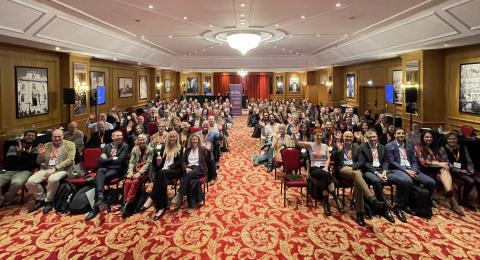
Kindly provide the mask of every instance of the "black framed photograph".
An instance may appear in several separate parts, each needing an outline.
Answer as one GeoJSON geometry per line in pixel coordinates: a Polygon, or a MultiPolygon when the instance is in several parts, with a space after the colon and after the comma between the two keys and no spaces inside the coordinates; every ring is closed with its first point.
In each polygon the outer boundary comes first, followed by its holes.
{"type": "Polygon", "coordinates": [[[197,94],[198,92],[198,77],[187,77],[187,81],[186,84],[187,84],[186,88],[187,94],[197,94]]]}
{"type": "Polygon", "coordinates": [[[300,92],[300,79],[297,77],[291,77],[289,80],[289,92],[292,93],[300,92]]]}
{"type": "Polygon", "coordinates": [[[355,98],[355,74],[347,74],[346,77],[346,97],[349,98],[355,98]]]}
{"type": "Polygon", "coordinates": [[[118,80],[118,88],[119,96],[120,98],[131,97],[133,96],[133,79],[131,78],[123,77],[119,77],[118,80]]]}
{"type": "Polygon", "coordinates": [[[392,84],[394,88],[394,93],[395,101],[397,105],[402,105],[403,101],[403,94],[402,85],[403,71],[401,70],[393,70],[392,75],[392,84]]]}
{"type": "Polygon", "coordinates": [[[148,79],[146,75],[142,75],[140,76],[139,77],[139,99],[147,99],[148,97],[148,79]]]}
{"type": "Polygon", "coordinates": [[[16,117],[21,118],[45,114],[48,114],[49,110],[48,95],[48,68],[27,67],[15,66],[16,100],[16,117]]]}
{"type": "Polygon", "coordinates": [[[480,63],[472,63],[468,64],[460,64],[460,91],[459,104],[460,112],[465,113],[480,114],[480,63]]]}
{"type": "Polygon", "coordinates": [[[171,83],[170,79],[165,79],[164,82],[164,93],[170,93],[171,91],[171,83]]]}
{"type": "Polygon", "coordinates": [[[275,85],[276,87],[275,94],[282,94],[284,93],[284,89],[283,76],[279,75],[277,75],[276,77],[275,75],[275,80],[276,84],[275,85]]]}

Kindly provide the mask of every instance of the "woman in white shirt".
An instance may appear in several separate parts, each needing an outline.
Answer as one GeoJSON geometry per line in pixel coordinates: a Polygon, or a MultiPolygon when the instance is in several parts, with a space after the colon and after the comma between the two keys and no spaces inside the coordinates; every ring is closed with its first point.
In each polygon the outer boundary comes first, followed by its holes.
{"type": "Polygon", "coordinates": [[[188,212],[192,213],[195,208],[204,200],[204,194],[201,188],[201,179],[204,178],[206,179],[209,168],[213,166],[210,151],[203,146],[201,138],[196,134],[192,134],[189,139],[183,155],[183,168],[186,174],[182,178],[181,185],[176,196],[172,199],[172,203],[178,206],[181,205],[183,196],[187,195],[188,203],[188,212]]]}
{"type": "MultiPolygon", "coordinates": [[[[160,145],[154,149],[154,166],[155,172],[153,188],[151,195],[151,199],[156,210],[153,220],[158,220],[168,208],[168,202],[167,185],[173,180],[182,178],[183,172],[182,166],[183,164],[183,149],[179,142],[178,132],[173,131],[167,132],[167,142],[164,146],[160,145]]],[[[149,204],[147,200],[147,205],[149,204]]]]}
{"type": "Polygon", "coordinates": [[[323,197],[324,204],[324,208],[326,215],[331,215],[330,207],[328,201],[329,193],[333,193],[335,195],[334,179],[329,172],[330,157],[330,153],[327,145],[323,143],[322,144],[323,134],[320,128],[313,131],[314,138],[314,142],[306,142],[298,141],[297,135],[298,133],[298,127],[296,127],[294,135],[294,140],[295,144],[307,149],[309,153],[310,167],[309,173],[311,178],[313,179],[316,185],[312,185],[315,190],[312,189],[313,195],[311,195],[317,198],[323,197]]]}

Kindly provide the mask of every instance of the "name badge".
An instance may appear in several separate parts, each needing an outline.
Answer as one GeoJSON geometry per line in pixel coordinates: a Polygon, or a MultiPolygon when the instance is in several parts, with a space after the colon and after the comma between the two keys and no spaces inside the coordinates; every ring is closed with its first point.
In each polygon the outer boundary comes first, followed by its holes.
{"type": "Polygon", "coordinates": [[[306,153],[306,149],[304,148],[302,148],[301,151],[301,153],[306,153]]]}
{"type": "Polygon", "coordinates": [[[105,144],[103,143],[99,146],[103,149],[105,146],[105,144]]]}
{"type": "Polygon", "coordinates": [[[323,167],[323,165],[321,164],[324,164],[320,161],[314,161],[314,167],[323,167]]]}
{"type": "Polygon", "coordinates": [[[453,163],[453,167],[460,169],[461,169],[461,163],[455,162],[453,163]]]}
{"type": "Polygon", "coordinates": [[[410,167],[410,165],[409,161],[405,159],[401,159],[401,165],[406,167],[410,167]]]}
{"type": "Polygon", "coordinates": [[[163,147],[162,146],[161,144],[157,144],[156,147],[157,150],[159,150],[163,147]]]}
{"type": "Polygon", "coordinates": [[[51,159],[50,161],[49,159],[49,164],[48,165],[52,167],[54,167],[56,164],[56,160],[55,159],[51,159]]]}
{"type": "Polygon", "coordinates": [[[372,164],[373,167],[380,167],[380,164],[378,159],[376,160],[374,160],[372,164]]]}
{"type": "Polygon", "coordinates": [[[331,152],[333,149],[333,147],[328,147],[328,151],[331,152]]]}
{"type": "Polygon", "coordinates": [[[353,164],[353,161],[349,160],[345,160],[344,163],[345,166],[349,166],[353,164]]]}

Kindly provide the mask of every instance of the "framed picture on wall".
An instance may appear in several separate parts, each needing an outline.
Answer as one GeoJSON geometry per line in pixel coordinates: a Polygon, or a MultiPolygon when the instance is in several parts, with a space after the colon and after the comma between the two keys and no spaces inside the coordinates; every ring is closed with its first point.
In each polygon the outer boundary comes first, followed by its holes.
{"type": "Polygon", "coordinates": [[[197,94],[198,92],[198,77],[187,77],[186,88],[187,94],[197,94]]]}
{"type": "Polygon", "coordinates": [[[480,114],[480,63],[472,63],[468,64],[460,64],[460,87],[459,106],[460,112],[467,113],[480,114]]]}
{"type": "Polygon", "coordinates": [[[279,75],[278,75],[276,76],[275,77],[275,83],[276,89],[275,93],[278,94],[282,94],[284,93],[284,89],[283,76],[279,75]]]}
{"type": "Polygon", "coordinates": [[[349,98],[355,98],[355,74],[347,74],[346,77],[346,97],[349,98]]]}
{"type": "Polygon", "coordinates": [[[165,79],[164,82],[164,92],[167,93],[171,92],[171,83],[170,79],[165,79]]]}
{"type": "Polygon", "coordinates": [[[293,77],[289,79],[289,92],[292,93],[300,92],[300,85],[299,87],[300,81],[298,77],[293,77]]]}
{"type": "Polygon", "coordinates": [[[16,100],[16,117],[21,118],[45,114],[48,114],[49,110],[48,97],[48,69],[46,68],[27,67],[15,66],[16,100]]]}
{"type": "Polygon", "coordinates": [[[88,88],[87,81],[87,65],[79,63],[74,63],[74,73],[73,82],[75,93],[75,101],[74,114],[77,115],[86,114],[87,98],[87,92],[88,88]]]}
{"type": "Polygon", "coordinates": [[[211,83],[212,77],[211,75],[206,75],[205,77],[204,75],[203,87],[203,91],[205,95],[212,95],[212,87],[211,83]]]}
{"type": "Polygon", "coordinates": [[[97,104],[97,89],[100,85],[101,86],[105,87],[105,72],[94,71],[90,71],[90,106],[93,106],[97,104]]]}
{"type": "Polygon", "coordinates": [[[133,79],[131,78],[123,77],[119,77],[118,80],[118,88],[119,96],[120,98],[131,97],[133,96],[133,79]]]}
{"type": "Polygon", "coordinates": [[[139,77],[139,99],[147,99],[148,97],[148,80],[146,75],[142,75],[140,76],[139,77]]]}
{"type": "Polygon", "coordinates": [[[332,75],[329,75],[328,78],[327,87],[327,91],[328,95],[331,95],[332,93],[332,88],[333,82],[332,75]]]}
{"type": "Polygon", "coordinates": [[[392,76],[392,84],[394,88],[394,92],[395,100],[396,104],[401,105],[402,105],[403,101],[403,94],[402,85],[403,71],[401,70],[394,70],[392,76]]]}

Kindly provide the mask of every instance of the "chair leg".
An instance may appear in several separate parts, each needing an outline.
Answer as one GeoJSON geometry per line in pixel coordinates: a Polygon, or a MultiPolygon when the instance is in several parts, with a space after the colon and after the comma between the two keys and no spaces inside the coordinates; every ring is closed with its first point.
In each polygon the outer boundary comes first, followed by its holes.
{"type": "Polygon", "coordinates": [[[306,194],[306,206],[308,209],[308,205],[309,193],[308,182],[307,181],[306,194]]]}
{"type": "Polygon", "coordinates": [[[24,186],[21,191],[21,204],[25,203],[24,202],[24,198],[26,189],[26,187],[24,186]]]}
{"type": "Polygon", "coordinates": [[[285,184],[283,184],[284,186],[284,207],[286,207],[286,198],[287,200],[286,193],[286,188],[285,184]]]}
{"type": "Polygon", "coordinates": [[[345,189],[343,186],[342,191],[342,205],[345,206],[345,189]]]}
{"type": "Polygon", "coordinates": [[[394,203],[394,186],[392,185],[390,191],[391,203],[392,207],[394,203]]]}

